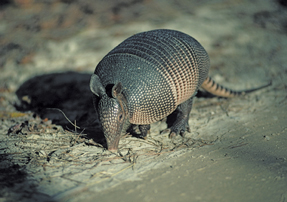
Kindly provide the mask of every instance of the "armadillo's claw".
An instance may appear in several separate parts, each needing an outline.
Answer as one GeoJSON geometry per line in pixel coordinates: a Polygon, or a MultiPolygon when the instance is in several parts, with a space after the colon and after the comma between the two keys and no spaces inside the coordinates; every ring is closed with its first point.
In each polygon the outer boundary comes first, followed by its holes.
{"type": "Polygon", "coordinates": [[[191,131],[190,127],[188,125],[186,130],[188,130],[186,131],[190,133],[191,131]]]}
{"type": "Polygon", "coordinates": [[[172,138],[176,136],[177,135],[181,135],[183,138],[185,135],[186,131],[189,132],[190,132],[190,128],[187,122],[188,121],[182,120],[178,122],[169,128],[170,132],[169,137],[172,138]]]}
{"type": "Polygon", "coordinates": [[[177,134],[174,130],[173,132],[171,128],[166,128],[168,129],[165,129],[161,131],[160,130],[160,134],[167,133],[169,133],[168,137],[172,139],[173,138],[178,135],[177,134]]]}
{"type": "Polygon", "coordinates": [[[185,135],[186,130],[187,132],[191,132],[190,128],[187,123],[183,123],[185,124],[178,124],[174,126],[171,126],[171,127],[164,130],[160,131],[160,134],[167,133],[169,133],[169,138],[173,138],[178,135],[181,135],[183,138],[185,135]]]}
{"type": "Polygon", "coordinates": [[[169,133],[169,136],[168,137],[172,139],[173,138],[178,135],[177,134],[176,132],[171,130],[171,128],[167,128],[167,129],[160,131],[160,134],[167,133],[169,133]]]}
{"type": "Polygon", "coordinates": [[[141,134],[143,133],[139,134],[138,133],[137,137],[145,140],[147,139],[147,134],[141,134]]]}
{"type": "Polygon", "coordinates": [[[170,128],[167,128],[161,131],[160,130],[160,134],[166,133],[170,132],[170,128]]]}
{"type": "Polygon", "coordinates": [[[170,138],[172,139],[173,138],[177,135],[175,132],[170,132],[169,137],[170,138]]]}
{"type": "Polygon", "coordinates": [[[186,131],[182,130],[181,129],[180,134],[183,138],[185,136],[185,132],[186,131]]]}
{"type": "Polygon", "coordinates": [[[171,139],[178,135],[178,134],[183,137],[185,136],[185,130],[181,130],[178,132],[171,131],[169,135],[169,139],[170,137],[171,139]]]}

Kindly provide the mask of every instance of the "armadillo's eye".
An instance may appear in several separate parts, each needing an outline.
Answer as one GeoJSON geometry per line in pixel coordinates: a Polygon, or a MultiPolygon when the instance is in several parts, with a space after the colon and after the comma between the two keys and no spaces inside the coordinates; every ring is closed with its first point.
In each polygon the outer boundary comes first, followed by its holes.
{"type": "Polygon", "coordinates": [[[123,117],[123,115],[121,113],[119,116],[119,121],[122,121],[123,117]]]}

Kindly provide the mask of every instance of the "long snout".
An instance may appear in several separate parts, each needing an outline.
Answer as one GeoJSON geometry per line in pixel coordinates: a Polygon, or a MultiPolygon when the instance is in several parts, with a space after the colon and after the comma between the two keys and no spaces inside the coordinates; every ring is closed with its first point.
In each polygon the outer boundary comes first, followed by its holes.
{"type": "Polygon", "coordinates": [[[117,151],[118,149],[118,147],[120,139],[120,135],[116,136],[115,138],[115,136],[111,138],[112,137],[106,137],[107,147],[109,151],[117,151]]]}

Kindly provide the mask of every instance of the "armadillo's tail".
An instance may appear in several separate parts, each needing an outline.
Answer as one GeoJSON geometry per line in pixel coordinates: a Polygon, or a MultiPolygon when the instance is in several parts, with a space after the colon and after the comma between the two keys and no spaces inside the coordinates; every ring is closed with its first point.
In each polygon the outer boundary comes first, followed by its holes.
{"type": "Polygon", "coordinates": [[[224,87],[218,84],[213,80],[209,77],[207,77],[201,86],[203,89],[212,94],[216,96],[223,97],[227,97],[225,98],[239,96],[248,93],[264,88],[271,85],[272,83],[273,82],[269,82],[268,84],[255,88],[246,90],[239,91],[235,91],[224,87]]]}

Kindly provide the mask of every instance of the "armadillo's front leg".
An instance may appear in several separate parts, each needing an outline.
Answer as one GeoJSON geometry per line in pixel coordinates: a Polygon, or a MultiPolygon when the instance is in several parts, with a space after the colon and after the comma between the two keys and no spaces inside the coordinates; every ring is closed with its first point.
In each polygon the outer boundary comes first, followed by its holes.
{"type": "Polygon", "coordinates": [[[150,125],[149,124],[147,125],[139,125],[139,129],[141,133],[139,136],[141,138],[146,139],[146,136],[148,132],[150,129],[150,125]]]}
{"type": "Polygon", "coordinates": [[[184,136],[185,131],[191,132],[190,131],[190,129],[188,123],[190,111],[191,111],[193,102],[193,97],[192,97],[186,101],[178,106],[176,110],[170,115],[167,118],[168,130],[169,128],[170,132],[169,137],[171,138],[179,134],[182,136],[184,136]]]}

